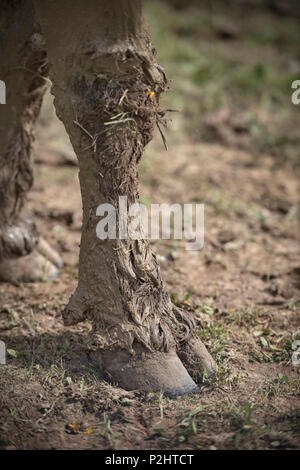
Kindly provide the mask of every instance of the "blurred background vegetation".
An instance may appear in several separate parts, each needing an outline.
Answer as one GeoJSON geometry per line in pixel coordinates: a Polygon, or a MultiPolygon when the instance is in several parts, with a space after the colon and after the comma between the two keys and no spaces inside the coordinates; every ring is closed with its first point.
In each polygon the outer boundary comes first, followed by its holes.
{"type": "Polygon", "coordinates": [[[258,156],[263,152],[273,155],[279,163],[288,160],[291,164],[299,166],[299,123],[300,106],[291,104],[292,81],[300,78],[300,23],[299,18],[300,2],[273,0],[266,1],[244,0],[227,1],[211,0],[146,0],[145,5],[152,41],[157,50],[159,63],[164,67],[171,82],[170,92],[163,98],[163,106],[180,112],[168,113],[171,120],[166,136],[170,143],[178,143],[185,136],[195,141],[219,142],[244,148],[258,156]]]}
{"type": "Polygon", "coordinates": [[[40,233],[62,254],[65,264],[59,279],[49,283],[24,284],[18,287],[0,283],[2,337],[9,346],[8,365],[1,369],[0,392],[1,399],[0,448],[69,449],[294,449],[299,448],[300,386],[299,370],[291,364],[293,341],[300,339],[299,318],[300,305],[299,178],[295,169],[300,167],[299,149],[300,107],[291,103],[292,81],[300,79],[299,20],[300,0],[145,0],[146,14],[153,43],[170,80],[170,90],[162,99],[162,107],[180,111],[167,114],[172,121],[164,132],[170,149],[167,154],[158,131],[140,164],[142,203],[205,203],[205,245],[202,251],[185,251],[185,240],[155,240],[150,243],[160,262],[166,285],[175,304],[191,312],[197,322],[197,332],[216,360],[220,371],[214,385],[206,377],[199,393],[173,401],[156,394],[129,393],[99,380],[85,357],[90,325],[84,322],[71,329],[62,324],[61,312],[77,284],[82,211],[78,180],[77,160],[62,123],[56,118],[51,93],[47,94],[37,126],[35,149],[35,183],[28,200],[40,233]],[[65,431],[68,423],[86,423],[92,433],[75,435],[65,431]]]}

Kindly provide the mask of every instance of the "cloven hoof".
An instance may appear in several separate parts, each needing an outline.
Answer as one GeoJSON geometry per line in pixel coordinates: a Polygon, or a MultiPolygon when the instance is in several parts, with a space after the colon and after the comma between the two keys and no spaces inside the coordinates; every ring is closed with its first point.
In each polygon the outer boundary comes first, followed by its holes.
{"type": "Polygon", "coordinates": [[[90,353],[90,357],[94,364],[105,374],[109,381],[118,385],[126,390],[136,390],[158,392],[163,392],[165,396],[172,398],[187,394],[198,392],[198,387],[190,376],[174,350],[167,353],[159,352],[150,352],[138,345],[135,356],[125,350],[111,351],[98,350],[90,353]]]}

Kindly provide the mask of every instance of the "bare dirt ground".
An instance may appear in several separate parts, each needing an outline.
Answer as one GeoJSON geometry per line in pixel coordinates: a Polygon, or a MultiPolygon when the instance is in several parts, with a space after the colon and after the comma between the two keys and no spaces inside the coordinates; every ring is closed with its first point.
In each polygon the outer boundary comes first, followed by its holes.
{"type": "Polygon", "coordinates": [[[183,243],[176,240],[156,242],[153,249],[161,256],[163,274],[174,301],[191,310],[199,321],[199,333],[220,365],[219,377],[216,383],[205,382],[196,395],[171,401],[156,394],[124,391],[100,381],[88,362],[86,353],[89,324],[67,329],[63,326],[60,313],[76,285],[80,231],[81,206],[76,167],[65,164],[67,155],[71,160],[70,152],[60,155],[50,149],[61,129],[55,120],[50,128],[40,126],[37,145],[36,184],[30,195],[30,206],[34,211],[40,232],[61,252],[66,263],[59,279],[49,283],[25,284],[17,287],[6,284],[0,285],[1,307],[1,337],[9,347],[8,365],[1,368],[1,441],[4,448],[74,449],[79,448],[149,449],[196,448],[299,448],[300,397],[298,368],[291,364],[291,343],[299,334],[299,280],[300,268],[298,228],[294,212],[297,201],[297,177],[289,167],[274,168],[272,158],[264,154],[257,160],[246,152],[213,144],[182,144],[166,153],[158,141],[152,145],[148,168],[143,168],[143,182],[141,190],[145,200],[153,202],[201,201],[206,203],[206,231],[205,248],[199,252],[186,252],[183,243]],[[68,424],[80,424],[80,431],[73,433],[68,424]]]}
{"type": "Polygon", "coordinates": [[[300,338],[299,310],[300,300],[299,189],[299,174],[293,160],[275,157],[269,149],[261,147],[249,150],[253,141],[247,132],[217,112],[208,118],[206,129],[211,137],[200,142],[186,137],[169,142],[169,152],[165,151],[158,134],[148,149],[141,167],[141,194],[143,203],[199,202],[205,204],[205,248],[198,252],[186,252],[183,241],[155,241],[152,247],[160,257],[163,276],[175,302],[190,310],[198,321],[198,332],[219,365],[218,379],[213,382],[205,380],[197,394],[172,400],[153,393],[128,392],[104,382],[92,367],[88,359],[90,325],[85,323],[72,328],[63,327],[61,311],[76,287],[80,237],[81,205],[76,162],[61,125],[52,115],[51,103],[48,98],[37,129],[35,179],[35,185],[29,196],[29,206],[33,212],[40,232],[62,255],[65,262],[60,278],[48,283],[16,285],[0,284],[0,336],[8,347],[7,366],[0,366],[0,448],[7,449],[294,449],[300,447],[300,389],[299,368],[291,363],[292,342],[300,338]]]}

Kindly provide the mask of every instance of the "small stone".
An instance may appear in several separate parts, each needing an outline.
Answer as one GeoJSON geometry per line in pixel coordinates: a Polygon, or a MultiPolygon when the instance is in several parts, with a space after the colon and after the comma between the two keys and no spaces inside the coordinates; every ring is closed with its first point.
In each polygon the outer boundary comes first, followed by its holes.
{"type": "Polygon", "coordinates": [[[280,445],[280,441],[272,441],[271,444],[272,447],[279,447],[280,445]]]}

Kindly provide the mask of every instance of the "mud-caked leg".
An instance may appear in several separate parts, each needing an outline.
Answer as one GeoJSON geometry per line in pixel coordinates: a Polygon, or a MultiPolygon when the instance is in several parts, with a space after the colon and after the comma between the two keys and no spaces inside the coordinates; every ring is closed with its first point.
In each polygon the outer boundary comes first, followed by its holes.
{"type": "MultiPolygon", "coordinates": [[[[78,286],[63,314],[66,325],[71,325],[86,319],[92,320],[94,340],[99,349],[95,356],[100,367],[107,371],[111,379],[127,389],[163,390],[171,396],[192,392],[198,389],[175,352],[194,335],[195,323],[190,315],[172,304],[163,284],[157,259],[151,251],[148,240],[116,239],[99,240],[95,231],[98,223],[97,209],[100,204],[110,203],[119,211],[119,196],[127,196],[128,206],[138,201],[138,165],[145,146],[151,138],[154,125],[164,117],[159,107],[159,97],[167,86],[166,74],[157,63],[143,19],[141,1],[135,0],[42,1],[36,0],[35,6],[46,41],[48,55],[52,66],[50,70],[57,114],[65,126],[79,161],[79,173],[83,207],[83,222],[81,239],[78,286]]],[[[211,368],[214,364],[209,355],[211,368]]]]}
{"type": "Polygon", "coordinates": [[[49,246],[44,240],[40,241],[33,220],[24,207],[26,195],[33,183],[32,148],[33,138],[33,126],[39,114],[43,96],[47,86],[48,63],[43,40],[39,26],[34,17],[34,12],[32,2],[28,0],[11,1],[7,0],[1,0],[0,5],[1,12],[0,17],[0,79],[6,84],[6,104],[0,104],[0,281],[30,281],[46,279],[50,277],[56,277],[58,272],[54,264],[58,266],[62,264],[60,257],[49,246]]]}

